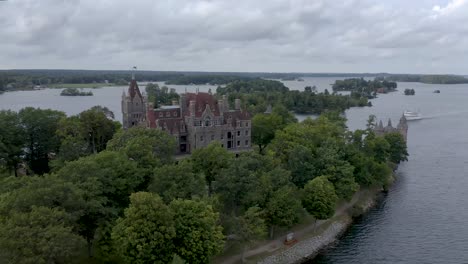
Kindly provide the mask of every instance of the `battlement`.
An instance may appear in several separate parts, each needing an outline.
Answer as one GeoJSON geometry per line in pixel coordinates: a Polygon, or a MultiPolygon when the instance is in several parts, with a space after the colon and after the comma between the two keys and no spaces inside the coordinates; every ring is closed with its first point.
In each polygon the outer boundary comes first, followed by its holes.
{"type": "Polygon", "coordinates": [[[381,119],[378,124],[374,129],[375,134],[376,132],[376,135],[382,136],[388,133],[392,133],[396,132],[401,134],[405,140],[406,142],[407,138],[407,134],[408,130],[407,120],[404,115],[402,115],[397,126],[393,127],[391,119],[388,120],[387,126],[384,127],[381,119]]]}

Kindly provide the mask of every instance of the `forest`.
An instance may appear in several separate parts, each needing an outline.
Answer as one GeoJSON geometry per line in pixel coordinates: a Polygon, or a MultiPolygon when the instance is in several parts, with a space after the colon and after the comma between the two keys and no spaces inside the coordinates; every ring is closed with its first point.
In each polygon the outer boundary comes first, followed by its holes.
{"type": "Polygon", "coordinates": [[[391,75],[385,78],[385,79],[389,81],[412,82],[418,82],[430,84],[459,84],[468,83],[468,79],[463,76],[457,75],[420,75],[402,74],[398,74],[396,75],[391,75]]]}
{"type": "MultiPolygon", "coordinates": [[[[407,159],[406,143],[399,133],[389,133],[382,137],[374,135],[375,117],[370,117],[365,130],[348,131],[345,119],[337,112],[325,112],[319,117],[298,123],[290,111],[283,111],[286,107],[277,103],[270,114],[258,113],[252,119],[252,141],[256,146],[250,151],[235,155],[214,142],[205,148],[195,150],[190,157],[180,160],[174,157],[176,147],[174,138],[160,130],[135,127],[124,131],[107,108],[97,106],[73,116],[66,116],[63,112],[47,109],[25,108],[19,111],[0,111],[0,257],[8,263],[207,263],[237,246],[245,250],[255,242],[268,240],[307,218],[326,219],[333,215],[338,202],[349,200],[359,188],[385,188],[392,180],[392,171],[398,163],[407,159]]],[[[240,84],[228,89],[237,89],[248,97],[255,94],[264,99],[261,90],[240,84]]],[[[274,94],[289,94],[285,88],[271,82],[275,89],[274,94]]]]}
{"type": "Polygon", "coordinates": [[[351,107],[361,106],[367,106],[371,104],[366,97],[360,96],[354,96],[342,95],[335,93],[330,93],[327,89],[322,93],[318,93],[310,87],[305,87],[304,91],[289,90],[282,82],[273,80],[256,79],[247,81],[236,81],[231,83],[224,87],[218,87],[216,93],[220,95],[228,95],[229,100],[233,103],[235,98],[240,98],[248,111],[253,114],[265,112],[269,106],[280,106],[284,107],[288,110],[296,113],[315,114],[319,114],[326,111],[337,111],[341,112],[351,107]]]}
{"type": "Polygon", "coordinates": [[[377,93],[386,93],[391,92],[396,90],[397,86],[397,82],[390,82],[384,79],[376,78],[373,80],[366,80],[363,78],[350,78],[352,79],[336,80],[332,87],[333,91],[350,91],[352,97],[366,97],[370,99],[377,97],[377,93]]]}

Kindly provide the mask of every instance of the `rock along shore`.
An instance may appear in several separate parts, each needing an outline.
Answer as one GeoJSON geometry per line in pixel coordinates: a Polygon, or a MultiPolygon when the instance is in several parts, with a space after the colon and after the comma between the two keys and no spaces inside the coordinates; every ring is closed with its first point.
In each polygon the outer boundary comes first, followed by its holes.
{"type": "Polygon", "coordinates": [[[331,223],[319,234],[315,236],[301,240],[293,246],[276,252],[258,262],[261,264],[269,264],[302,263],[315,257],[323,249],[334,243],[352,224],[352,219],[365,213],[376,204],[377,195],[381,190],[369,190],[358,193],[358,198],[348,204],[349,210],[344,210],[333,218],[329,220],[331,223]]]}

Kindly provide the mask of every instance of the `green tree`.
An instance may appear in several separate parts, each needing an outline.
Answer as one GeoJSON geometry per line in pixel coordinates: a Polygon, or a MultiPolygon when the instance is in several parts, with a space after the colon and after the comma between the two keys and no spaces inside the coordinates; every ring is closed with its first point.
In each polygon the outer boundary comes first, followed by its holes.
{"type": "Polygon", "coordinates": [[[407,149],[406,141],[400,133],[388,133],[384,135],[385,140],[389,143],[390,148],[389,149],[389,160],[394,163],[397,164],[401,162],[402,161],[407,161],[408,154],[407,149]]]}
{"type": "Polygon", "coordinates": [[[268,232],[267,230],[267,226],[263,218],[263,212],[261,208],[255,206],[250,208],[241,216],[236,218],[236,235],[237,241],[243,245],[242,258],[243,262],[245,262],[245,253],[248,246],[252,244],[255,240],[262,239],[266,237],[268,232]]]}
{"type": "Polygon", "coordinates": [[[155,129],[150,129],[139,127],[133,127],[126,130],[119,130],[108,143],[108,149],[115,151],[122,151],[141,165],[150,164],[153,168],[160,165],[172,163],[176,148],[176,143],[174,137],[163,131],[155,129]]]}
{"type": "Polygon", "coordinates": [[[273,139],[277,130],[282,128],[283,124],[280,116],[273,114],[256,114],[252,119],[252,142],[257,145],[258,145],[259,149],[259,153],[263,153],[263,152],[266,147],[273,139]]]}
{"type": "Polygon", "coordinates": [[[297,189],[293,187],[289,186],[285,186],[273,192],[271,198],[267,202],[265,208],[265,215],[266,221],[270,228],[270,238],[273,238],[274,234],[274,228],[278,226],[285,227],[290,227],[299,221],[300,212],[302,207],[300,200],[297,194],[297,189]]]}
{"type": "Polygon", "coordinates": [[[68,214],[58,209],[52,209],[44,207],[32,207],[31,212],[15,212],[7,217],[0,217],[0,259],[9,263],[35,264],[38,263],[73,263],[80,254],[85,242],[83,238],[73,233],[72,228],[68,223],[68,214]]]}
{"type": "Polygon", "coordinates": [[[218,214],[214,212],[211,206],[203,201],[187,200],[178,200],[171,201],[170,207],[174,213],[174,224],[176,235],[174,239],[175,253],[189,263],[209,263],[211,257],[221,252],[224,247],[224,237],[222,233],[222,227],[218,225],[219,219],[218,214]]]}
{"type": "Polygon", "coordinates": [[[207,147],[194,150],[191,156],[191,160],[193,163],[194,173],[203,173],[208,186],[208,194],[211,195],[213,191],[212,184],[217,178],[222,169],[226,168],[230,165],[233,160],[232,154],[222,147],[218,142],[214,141],[215,142],[210,143],[207,147]]]}
{"type": "Polygon", "coordinates": [[[66,116],[65,113],[48,109],[45,110],[28,107],[20,110],[19,115],[21,124],[24,129],[25,140],[26,158],[30,168],[37,174],[41,174],[49,172],[49,158],[52,153],[57,153],[61,142],[55,133],[58,128],[60,119],[66,116]]]}
{"type": "Polygon", "coordinates": [[[87,205],[85,214],[81,217],[80,222],[83,227],[81,233],[87,239],[89,254],[92,255],[91,249],[93,244],[96,230],[99,226],[111,221],[129,205],[129,195],[138,190],[144,181],[144,177],[135,162],[129,160],[125,154],[116,152],[104,151],[97,154],[81,158],[75,161],[69,162],[56,173],[61,178],[74,183],[82,190],[86,191],[84,195],[87,205]]]}
{"type": "Polygon", "coordinates": [[[158,195],[144,192],[139,192],[131,195],[130,199],[131,201],[130,206],[125,211],[123,217],[118,219],[116,224],[112,232],[112,237],[116,250],[122,257],[123,263],[169,263],[173,258],[174,249],[173,240],[176,236],[176,230],[174,227],[174,214],[158,195]]]}
{"type": "Polygon", "coordinates": [[[81,135],[86,141],[92,153],[96,153],[106,149],[107,142],[112,138],[114,134],[120,126],[119,122],[115,122],[109,118],[111,112],[106,108],[100,107],[98,106],[82,112],[79,114],[80,124],[80,129],[81,135]]]}
{"type": "Polygon", "coordinates": [[[302,204],[307,211],[317,219],[325,219],[329,218],[334,215],[336,205],[338,198],[336,194],[332,183],[329,182],[326,176],[320,176],[308,182],[304,187],[302,202],[302,204]]]}
{"type": "Polygon", "coordinates": [[[0,165],[5,166],[9,173],[17,176],[17,170],[19,165],[21,161],[21,157],[23,153],[23,149],[25,141],[24,136],[24,131],[21,125],[19,115],[15,112],[2,110],[4,111],[0,111],[0,165]]]}
{"type": "Polygon", "coordinates": [[[207,193],[205,185],[205,181],[202,174],[198,173],[193,173],[193,168],[191,163],[187,161],[182,161],[178,164],[172,164],[163,166],[155,169],[153,179],[148,188],[149,191],[159,194],[166,203],[178,198],[189,199],[195,196],[203,197],[207,193]]]}

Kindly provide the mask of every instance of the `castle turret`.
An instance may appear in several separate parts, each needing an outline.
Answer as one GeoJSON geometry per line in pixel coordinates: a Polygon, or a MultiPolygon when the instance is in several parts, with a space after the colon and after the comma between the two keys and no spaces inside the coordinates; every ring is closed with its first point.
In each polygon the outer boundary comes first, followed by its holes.
{"type": "Polygon", "coordinates": [[[123,128],[126,129],[138,125],[145,124],[146,116],[146,101],[144,97],[141,93],[137,83],[133,75],[127,93],[123,92],[122,97],[122,104],[123,124],[123,128]]]}
{"type": "Polygon", "coordinates": [[[402,117],[401,116],[398,126],[397,124],[397,129],[402,136],[404,137],[404,138],[406,142],[407,138],[408,126],[406,117],[403,114],[402,117]]]}

